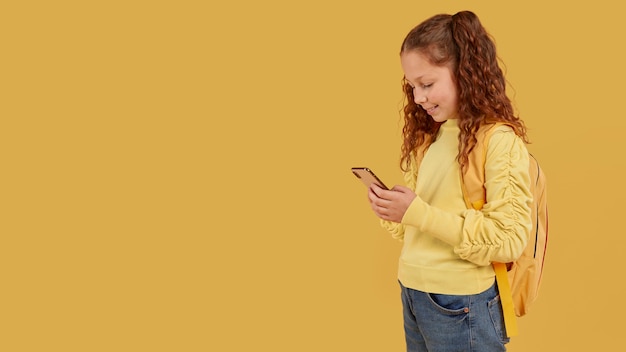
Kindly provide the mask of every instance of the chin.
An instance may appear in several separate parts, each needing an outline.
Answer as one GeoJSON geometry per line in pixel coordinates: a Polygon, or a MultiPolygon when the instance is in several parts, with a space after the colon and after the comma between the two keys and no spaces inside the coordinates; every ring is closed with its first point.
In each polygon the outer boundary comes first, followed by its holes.
{"type": "Polygon", "coordinates": [[[432,119],[436,122],[444,122],[448,120],[449,118],[449,117],[441,115],[436,115],[438,116],[431,116],[432,119]]]}

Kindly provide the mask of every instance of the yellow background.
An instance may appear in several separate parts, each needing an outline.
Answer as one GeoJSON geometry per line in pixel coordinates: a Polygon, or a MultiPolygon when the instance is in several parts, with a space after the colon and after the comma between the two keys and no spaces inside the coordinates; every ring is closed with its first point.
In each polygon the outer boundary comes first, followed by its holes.
{"type": "Polygon", "coordinates": [[[472,9],[495,38],[511,85],[510,94],[530,129],[531,149],[549,176],[550,239],[541,297],[528,316],[519,320],[521,334],[509,344],[509,351],[598,350],[598,345],[617,347],[623,324],[620,313],[624,295],[621,267],[626,239],[624,228],[625,175],[623,93],[626,57],[621,50],[625,26],[619,2],[479,1],[245,1],[229,2],[183,1],[33,1],[2,5],[0,12],[1,53],[0,196],[0,351],[402,351],[404,347],[396,263],[400,246],[379,227],[367,204],[365,189],[348,170],[353,166],[369,166],[388,184],[402,183],[398,163],[400,141],[401,73],[398,57],[399,44],[412,26],[437,13],[472,9]]]}

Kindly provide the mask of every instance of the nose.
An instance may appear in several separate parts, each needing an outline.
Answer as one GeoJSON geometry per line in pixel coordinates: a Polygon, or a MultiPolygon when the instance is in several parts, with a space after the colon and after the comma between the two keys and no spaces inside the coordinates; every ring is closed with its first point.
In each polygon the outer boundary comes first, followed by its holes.
{"type": "Polygon", "coordinates": [[[415,94],[414,99],[415,103],[418,104],[422,104],[426,102],[427,100],[427,96],[424,94],[415,94]]]}

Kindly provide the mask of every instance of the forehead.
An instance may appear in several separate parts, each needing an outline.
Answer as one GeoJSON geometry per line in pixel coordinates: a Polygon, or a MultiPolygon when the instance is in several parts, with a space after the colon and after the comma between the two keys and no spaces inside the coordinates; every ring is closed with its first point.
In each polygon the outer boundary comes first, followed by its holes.
{"type": "Polygon", "coordinates": [[[430,79],[442,76],[451,77],[451,71],[449,65],[435,65],[430,62],[425,55],[417,51],[409,51],[401,54],[401,63],[406,79],[410,81],[410,82],[417,81],[424,78],[430,79]]]}

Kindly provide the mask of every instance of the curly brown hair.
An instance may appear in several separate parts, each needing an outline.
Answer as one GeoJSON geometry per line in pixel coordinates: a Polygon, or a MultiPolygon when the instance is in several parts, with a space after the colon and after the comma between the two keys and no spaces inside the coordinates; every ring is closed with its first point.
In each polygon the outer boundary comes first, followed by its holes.
{"type": "MultiPolygon", "coordinates": [[[[458,162],[464,169],[468,161],[468,155],[477,142],[475,134],[481,125],[496,122],[504,122],[512,127],[515,133],[528,143],[525,124],[514,113],[511,102],[506,93],[506,81],[498,62],[495,44],[475,14],[469,11],[462,11],[454,15],[442,14],[433,16],[412,29],[403,41],[400,54],[415,50],[423,55],[434,65],[448,65],[451,69],[459,94],[459,124],[460,128],[458,162]]],[[[403,108],[404,118],[402,154],[400,162],[402,170],[407,171],[411,160],[411,155],[422,145],[430,145],[434,140],[442,123],[434,121],[421,106],[414,102],[413,89],[404,77],[402,83],[406,101],[403,108]]]]}

